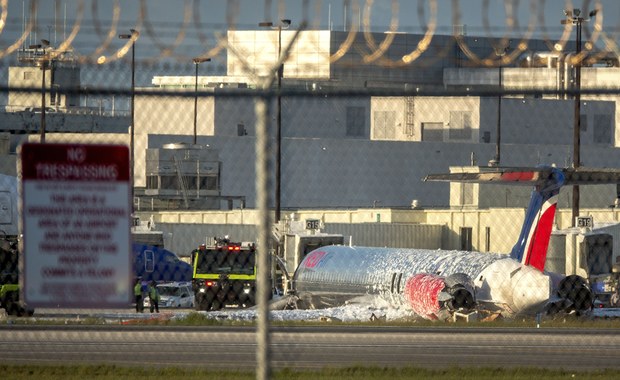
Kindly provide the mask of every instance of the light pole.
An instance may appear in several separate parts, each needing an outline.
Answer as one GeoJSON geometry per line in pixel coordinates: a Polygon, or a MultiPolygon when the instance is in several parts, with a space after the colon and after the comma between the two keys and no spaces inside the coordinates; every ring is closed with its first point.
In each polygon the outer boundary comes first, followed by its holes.
{"type": "Polygon", "coordinates": [[[41,96],[42,97],[41,102],[41,119],[40,142],[43,143],[45,142],[46,118],[46,95],[45,91],[46,79],[46,60],[43,58],[41,62],[42,75],[41,96]]]}
{"type": "Polygon", "coordinates": [[[197,96],[198,88],[198,68],[199,64],[203,62],[208,62],[212,60],[209,58],[203,58],[197,57],[192,59],[195,65],[195,89],[194,106],[193,135],[193,144],[196,145],[197,143],[197,106],[198,94],[197,96]]]}
{"type": "Polygon", "coordinates": [[[502,48],[495,48],[495,53],[498,58],[499,56],[499,68],[498,91],[499,89],[498,100],[497,122],[496,129],[496,149],[494,158],[489,162],[489,166],[496,167],[500,165],[500,157],[501,127],[501,118],[502,92],[503,88],[502,81],[502,60],[510,46],[506,46],[502,48]]]}
{"type": "MultiPolygon", "coordinates": [[[[575,73],[575,78],[574,87],[575,91],[574,100],[574,118],[573,141],[573,168],[577,169],[580,165],[580,134],[581,130],[580,109],[581,70],[581,59],[580,55],[581,51],[582,35],[582,23],[591,20],[581,17],[581,9],[574,9],[572,10],[563,10],[566,18],[560,21],[562,25],[569,24],[576,25],[576,53],[574,61],[575,73]]],[[[572,226],[576,226],[576,219],[579,215],[579,206],[580,197],[578,184],[573,186],[572,211],[572,226]]],[[[589,17],[593,17],[597,14],[597,10],[594,10],[589,13],[589,17]]]]}
{"type": "Polygon", "coordinates": [[[43,143],[45,142],[46,118],[46,71],[48,63],[49,58],[47,57],[46,48],[49,47],[49,41],[42,39],[41,44],[31,45],[28,47],[31,49],[43,49],[43,53],[40,60],[40,64],[42,72],[41,91],[41,109],[40,132],[40,142],[43,143]]]}
{"type": "Polygon", "coordinates": [[[134,161],[135,156],[134,151],[134,141],[135,119],[134,104],[135,106],[135,43],[139,36],[139,32],[134,29],[130,29],[131,34],[120,34],[117,38],[131,40],[131,50],[132,54],[131,61],[131,113],[130,140],[130,165],[132,206],[133,208],[134,186],[134,161]]]}
{"type": "MultiPolygon", "coordinates": [[[[277,114],[276,137],[276,180],[275,209],[275,223],[280,222],[281,212],[281,146],[282,142],[281,123],[281,84],[283,73],[283,64],[279,64],[277,72],[277,87],[278,91],[277,98],[277,114]]],[[[291,23],[291,19],[281,19],[279,24],[275,25],[271,22],[263,22],[259,23],[259,27],[269,27],[278,30],[278,63],[281,58],[281,51],[282,43],[281,39],[282,35],[282,29],[288,29],[291,23]]]]}

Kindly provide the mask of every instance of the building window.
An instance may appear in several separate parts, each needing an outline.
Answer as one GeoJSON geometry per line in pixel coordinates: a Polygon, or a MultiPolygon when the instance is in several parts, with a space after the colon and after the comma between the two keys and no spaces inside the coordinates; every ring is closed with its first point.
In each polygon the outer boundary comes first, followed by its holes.
{"type": "Polygon", "coordinates": [[[472,135],[471,116],[471,112],[465,111],[450,111],[450,117],[449,140],[466,141],[471,139],[472,135]]]}
{"type": "Polygon", "coordinates": [[[422,141],[436,141],[440,142],[443,141],[443,122],[422,122],[421,125],[422,141]]]}
{"type": "Polygon", "coordinates": [[[31,71],[24,71],[23,74],[23,79],[26,80],[32,80],[33,78],[33,72],[31,71]]]}
{"type": "Polygon", "coordinates": [[[179,188],[178,184],[179,185],[177,176],[161,176],[161,189],[164,190],[178,190],[179,188]]]}
{"type": "Polygon", "coordinates": [[[156,176],[147,176],[146,181],[146,188],[149,189],[158,189],[158,177],[156,176]]]}
{"type": "Polygon", "coordinates": [[[364,107],[346,107],[346,136],[355,137],[364,137],[365,127],[366,122],[365,119],[365,111],[366,111],[364,107]]]}
{"type": "Polygon", "coordinates": [[[378,140],[395,140],[395,124],[396,115],[395,111],[376,111],[373,113],[374,123],[374,138],[378,140]]]}
{"type": "Polygon", "coordinates": [[[473,247],[472,240],[472,232],[473,232],[471,227],[460,227],[460,249],[464,251],[471,251],[473,247]]]}
{"type": "Polygon", "coordinates": [[[486,252],[490,252],[491,250],[491,227],[487,226],[485,228],[485,250],[486,252]]]}
{"type": "Polygon", "coordinates": [[[200,190],[217,190],[217,176],[202,176],[204,177],[200,177],[200,190]]]}
{"type": "Polygon", "coordinates": [[[580,132],[583,133],[587,131],[588,129],[588,125],[587,120],[588,122],[587,115],[588,114],[581,114],[580,117],[580,132]]]}
{"type": "Polygon", "coordinates": [[[593,142],[596,144],[612,144],[612,122],[611,115],[603,114],[594,115],[593,138],[593,142]]]}
{"type": "Polygon", "coordinates": [[[197,189],[197,182],[198,184],[197,178],[196,176],[192,176],[187,175],[183,176],[185,183],[186,189],[190,189],[192,190],[197,189]]]}
{"type": "Polygon", "coordinates": [[[237,135],[240,136],[245,136],[248,134],[246,130],[245,125],[242,123],[238,123],[237,126],[237,135]]]}
{"type": "Polygon", "coordinates": [[[461,189],[461,205],[466,206],[475,204],[474,203],[474,184],[470,183],[462,183],[461,185],[460,183],[461,189]]]}

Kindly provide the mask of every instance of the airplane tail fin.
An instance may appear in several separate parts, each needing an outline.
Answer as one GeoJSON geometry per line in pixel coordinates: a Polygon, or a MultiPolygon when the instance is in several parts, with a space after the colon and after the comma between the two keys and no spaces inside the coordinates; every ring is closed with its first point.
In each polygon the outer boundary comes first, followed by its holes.
{"type": "Polygon", "coordinates": [[[524,265],[531,266],[541,271],[544,269],[549,241],[557,207],[558,194],[561,187],[565,185],[605,184],[620,183],[620,171],[613,169],[605,169],[571,168],[561,169],[545,166],[534,168],[494,168],[479,172],[466,172],[429,175],[423,180],[468,182],[479,183],[511,183],[523,185],[533,185],[534,188],[519,237],[511,252],[511,257],[519,261],[524,265]]]}
{"type": "Polygon", "coordinates": [[[529,205],[525,215],[525,219],[518,239],[511,251],[511,257],[519,261],[524,265],[533,267],[543,272],[545,264],[548,246],[556,212],[558,196],[560,187],[564,184],[564,176],[562,172],[557,170],[556,175],[545,184],[537,184],[532,192],[529,205]]]}

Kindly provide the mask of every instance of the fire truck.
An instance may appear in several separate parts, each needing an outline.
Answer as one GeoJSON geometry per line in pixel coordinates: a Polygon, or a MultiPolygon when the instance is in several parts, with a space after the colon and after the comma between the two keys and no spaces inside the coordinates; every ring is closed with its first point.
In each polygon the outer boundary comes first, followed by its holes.
{"type": "Polygon", "coordinates": [[[18,222],[18,212],[17,177],[5,175],[0,173],[0,308],[5,309],[6,314],[16,316],[32,316],[35,311],[27,307],[20,298],[19,271],[19,254],[20,236],[18,222]]]}
{"type": "Polygon", "coordinates": [[[18,278],[19,274],[18,267],[18,244],[17,239],[13,239],[0,232],[0,266],[0,308],[4,308],[7,314],[17,316],[32,315],[32,311],[27,310],[20,301],[19,294],[19,283],[18,278]]]}
{"type": "Polygon", "coordinates": [[[204,244],[192,252],[193,277],[192,286],[195,297],[195,309],[200,311],[219,310],[226,306],[249,307],[255,305],[256,295],[256,247],[254,243],[240,243],[230,242],[228,238],[215,238],[215,243],[208,246],[204,244]]]}
{"type": "MultiPolygon", "coordinates": [[[[256,305],[256,282],[257,278],[256,265],[256,247],[254,243],[233,243],[228,237],[220,238],[215,237],[209,245],[204,244],[192,252],[193,278],[192,284],[195,297],[195,310],[219,310],[226,306],[248,307],[256,305]]],[[[319,220],[312,219],[304,221],[288,221],[285,227],[278,226],[274,232],[274,236],[278,236],[279,251],[269,255],[269,272],[272,290],[271,294],[287,294],[291,289],[291,275],[299,264],[310,251],[326,245],[343,244],[344,240],[343,234],[328,234],[320,232],[321,224],[319,220]]]]}

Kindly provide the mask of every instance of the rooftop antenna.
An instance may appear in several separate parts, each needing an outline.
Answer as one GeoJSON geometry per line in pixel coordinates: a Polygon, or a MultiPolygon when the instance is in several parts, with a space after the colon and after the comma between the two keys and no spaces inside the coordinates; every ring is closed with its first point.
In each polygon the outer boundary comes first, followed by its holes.
{"type": "Polygon", "coordinates": [[[67,9],[67,5],[65,2],[64,7],[64,12],[63,29],[63,41],[66,41],[66,27],[67,9]]]}
{"type": "Polygon", "coordinates": [[[358,7],[358,31],[361,30],[361,7],[358,7]]]}
{"type": "MultiPolygon", "coordinates": [[[[25,0],[22,0],[22,37],[25,32],[25,0]]],[[[25,50],[25,44],[24,46],[25,41],[25,39],[23,43],[22,41],[22,50],[25,50]]]]}
{"type": "Polygon", "coordinates": [[[34,30],[34,40],[37,41],[38,41],[37,35],[38,27],[38,9],[37,7],[37,12],[32,16],[34,20],[34,26],[33,24],[34,30]]]}
{"type": "Polygon", "coordinates": [[[328,28],[330,32],[332,28],[330,27],[332,26],[331,23],[331,2],[328,6],[328,28]]]}
{"type": "Polygon", "coordinates": [[[57,34],[58,20],[57,22],[58,16],[58,8],[59,10],[58,4],[59,6],[58,0],[55,1],[54,14],[54,46],[57,46],[57,34]]]}

